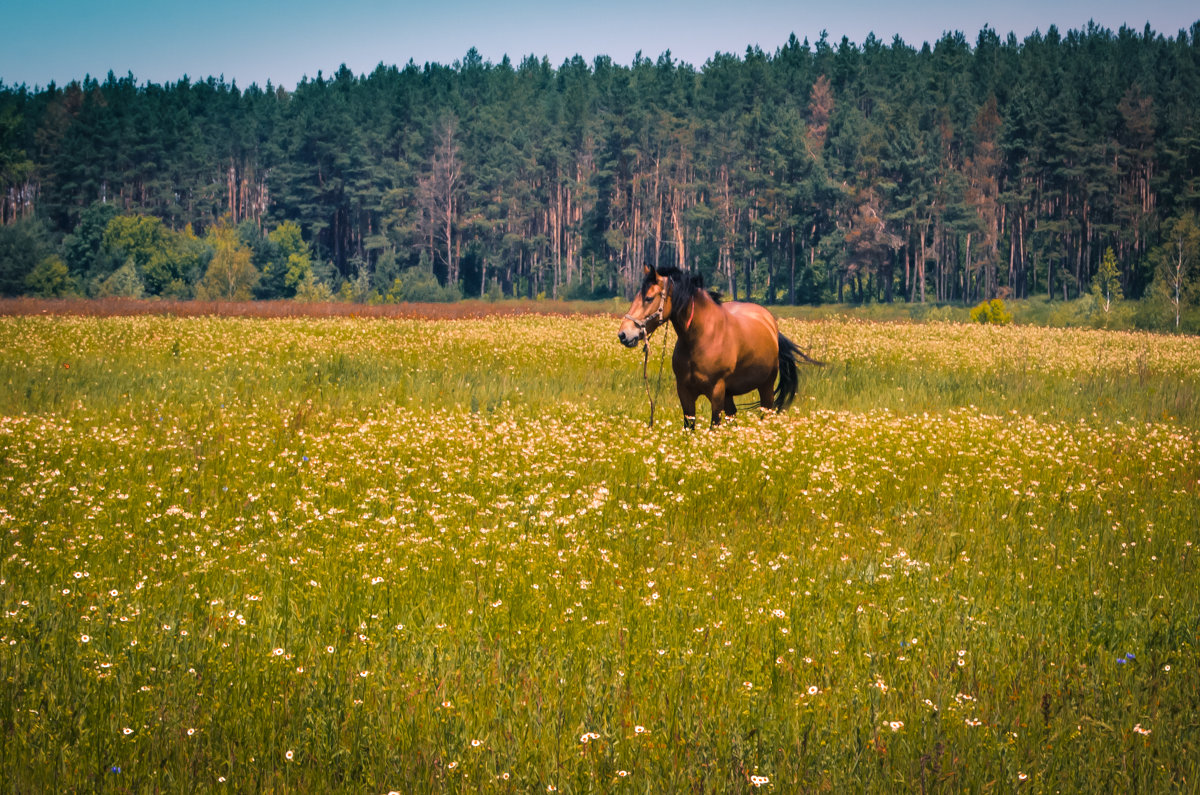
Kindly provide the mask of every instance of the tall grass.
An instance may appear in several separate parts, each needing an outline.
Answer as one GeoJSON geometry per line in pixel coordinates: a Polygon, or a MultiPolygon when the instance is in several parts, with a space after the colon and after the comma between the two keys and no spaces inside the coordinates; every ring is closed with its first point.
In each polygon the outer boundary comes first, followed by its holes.
{"type": "Polygon", "coordinates": [[[1188,790],[1197,787],[1197,572],[1191,556],[1200,524],[1196,342],[1150,335],[786,320],[783,330],[831,366],[805,370],[799,406],[779,416],[747,411],[718,430],[681,431],[667,373],[654,428],[647,428],[640,354],[619,347],[611,318],[516,316],[460,320],[12,317],[0,326],[0,731],[0,777],[12,791],[206,789],[316,791],[733,791],[1188,790]]]}

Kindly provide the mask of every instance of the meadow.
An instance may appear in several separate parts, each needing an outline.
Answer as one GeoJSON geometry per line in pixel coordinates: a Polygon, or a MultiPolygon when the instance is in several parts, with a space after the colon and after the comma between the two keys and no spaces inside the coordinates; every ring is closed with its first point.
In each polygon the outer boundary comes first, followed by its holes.
{"type": "MultiPolygon", "coordinates": [[[[0,789],[13,792],[277,791],[281,792],[1194,791],[1200,788],[1200,572],[1192,557],[1200,526],[1200,339],[1139,333],[785,318],[782,329],[828,367],[803,369],[798,402],[782,415],[746,410],[718,429],[682,430],[668,365],[650,428],[641,353],[620,347],[613,316],[516,314],[455,319],[12,316],[0,320],[0,789]]],[[[663,339],[661,331],[649,351],[652,393],[663,339]]]]}

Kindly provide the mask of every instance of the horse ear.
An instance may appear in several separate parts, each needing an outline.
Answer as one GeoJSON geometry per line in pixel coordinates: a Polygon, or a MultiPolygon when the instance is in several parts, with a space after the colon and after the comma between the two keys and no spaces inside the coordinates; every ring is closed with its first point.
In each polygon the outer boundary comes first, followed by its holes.
{"type": "Polygon", "coordinates": [[[643,268],[644,276],[651,276],[654,272],[649,265],[644,263],[643,268]]]}

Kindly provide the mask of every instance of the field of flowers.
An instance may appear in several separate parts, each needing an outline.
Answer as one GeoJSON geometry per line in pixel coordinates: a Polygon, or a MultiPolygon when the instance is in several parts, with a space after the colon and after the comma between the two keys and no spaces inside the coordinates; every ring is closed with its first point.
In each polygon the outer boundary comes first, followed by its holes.
{"type": "MultiPolygon", "coordinates": [[[[1191,559],[1200,529],[1200,340],[1139,334],[972,326],[783,321],[784,331],[829,366],[804,369],[797,405],[779,416],[747,411],[721,428],[682,431],[668,366],[650,428],[640,353],[620,347],[613,317],[516,315],[441,321],[415,318],[0,317],[0,780],[8,791],[640,791],[1189,791],[1200,787],[1200,569],[1191,559]]],[[[662,340],[656,337],[648,363],[653,391],[662,340]]]]}

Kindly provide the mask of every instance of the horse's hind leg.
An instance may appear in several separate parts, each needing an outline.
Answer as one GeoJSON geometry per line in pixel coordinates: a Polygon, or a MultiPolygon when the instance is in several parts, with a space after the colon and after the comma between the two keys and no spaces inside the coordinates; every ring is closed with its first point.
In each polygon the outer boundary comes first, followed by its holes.
{"type": "Polygon", "coordinates": [[[726,394],[724,402],[724,411],[727,417],[733,418],[737,412],[737,408],[732,395],[726,394]]]}
{"type": "Polygon", "coordinates": [[[775,376],[773,373],[771,377],[758,388],[761,409],[766,410],[774,410],[774,386],[775,376]]]}

